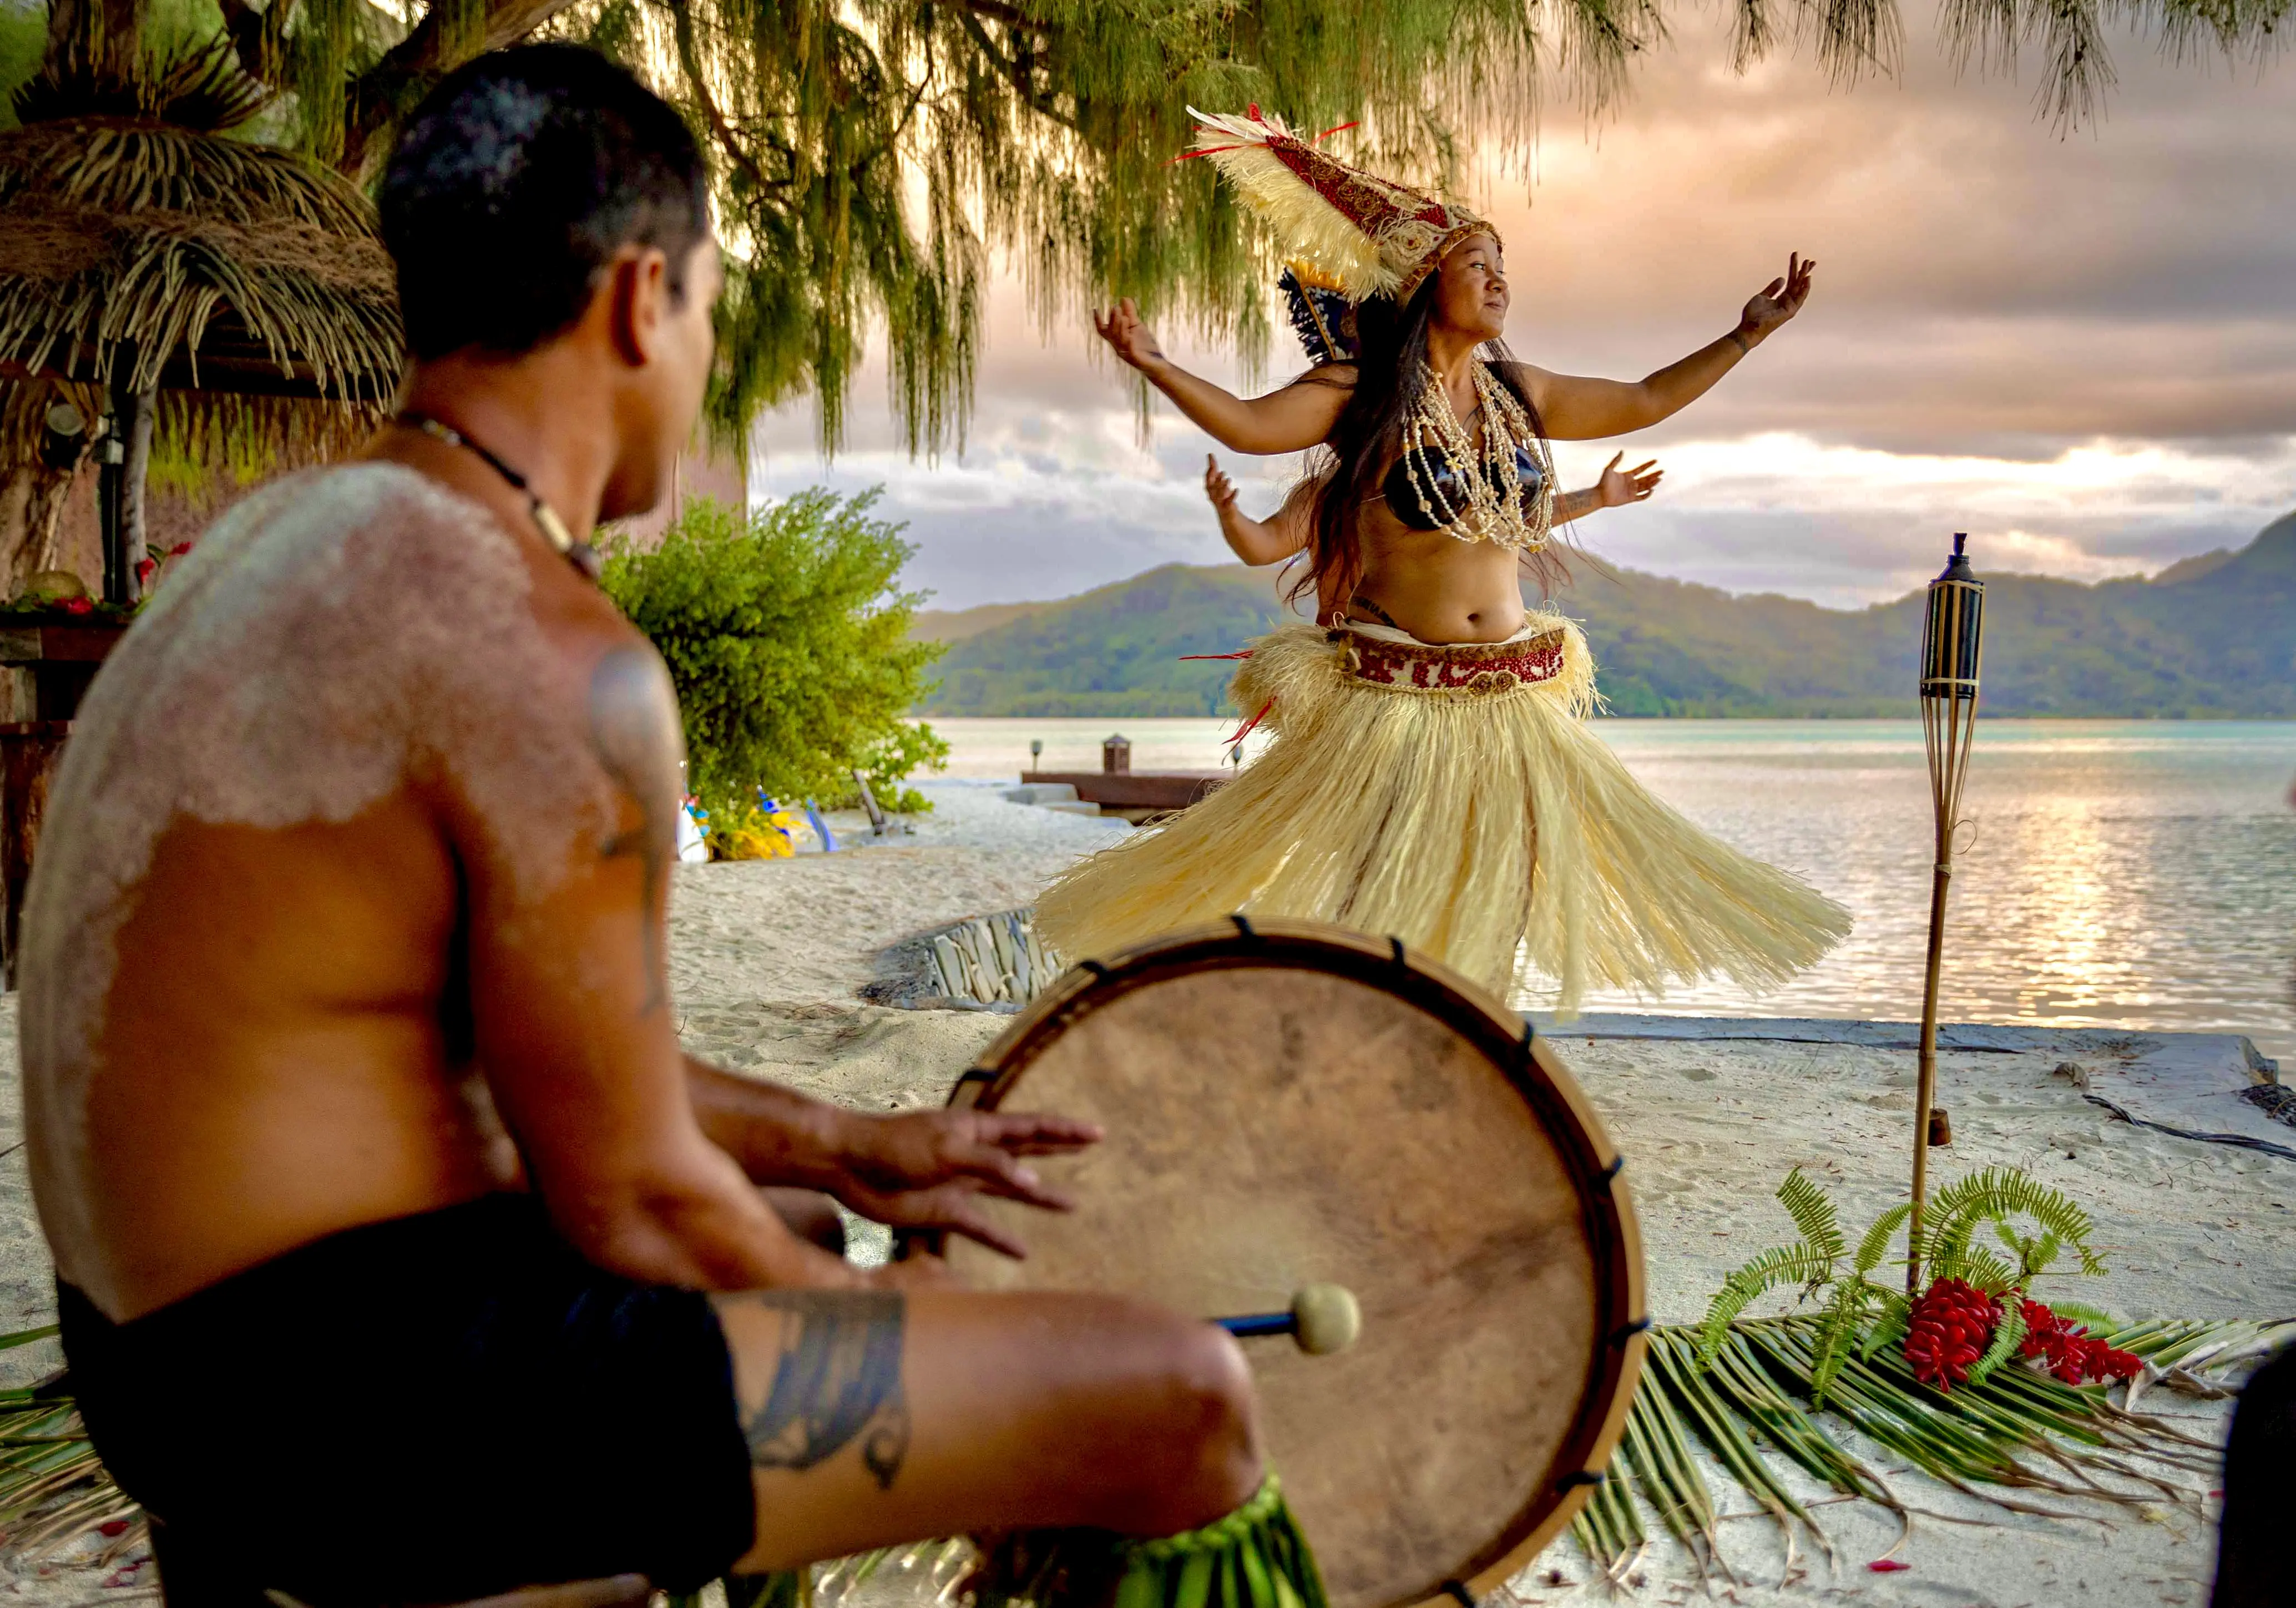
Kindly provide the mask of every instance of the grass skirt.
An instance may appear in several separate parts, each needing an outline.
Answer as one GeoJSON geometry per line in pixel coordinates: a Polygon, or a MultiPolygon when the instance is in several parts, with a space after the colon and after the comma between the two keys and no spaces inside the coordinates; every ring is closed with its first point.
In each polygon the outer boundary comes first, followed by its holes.
{"type": "Polygon", "coordinates": [[[1096,956],[1234,912],[1324,920],[1379,936],[1394,935],[1501,994],[1516,977],[1519,954],[1560,989],[1559,1009],[1571,1013],[1589,988],[1660,991],[1666,980],[1723,974],[1752,989],[1774,986],[1816,960],[1849,931],[1848,912],[1797,879],[1711,838],[1644,789],[1583,722],[1595,705],[1592,660],[1576,623],[1542,614],[1509,643],[1431,646],[1381,628],[1287,624],[1256,642],[1232,689],[1242,710],[1263,712],[1274,741],[1231,782],[1181,815],[1091,857],[1057,881],[1037,904],[1037,929],[1070,960],[1096,956]]]}

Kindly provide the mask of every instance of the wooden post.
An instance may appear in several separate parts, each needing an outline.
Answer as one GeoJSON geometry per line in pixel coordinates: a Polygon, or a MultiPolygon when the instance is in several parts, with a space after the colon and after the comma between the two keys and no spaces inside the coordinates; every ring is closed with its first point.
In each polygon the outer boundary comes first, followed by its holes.
{"type": "Polygon", "coordinates": [[[156,390],[139,391],[134,386],[135,343],[123,341],[117,349],[109,395],[108,431],[100,447],[99,508],[102,543],[102,600],[122,606],[136,602],[142,591],[135,567],[145,555],[144,489],[156,405],[156,390]]]}

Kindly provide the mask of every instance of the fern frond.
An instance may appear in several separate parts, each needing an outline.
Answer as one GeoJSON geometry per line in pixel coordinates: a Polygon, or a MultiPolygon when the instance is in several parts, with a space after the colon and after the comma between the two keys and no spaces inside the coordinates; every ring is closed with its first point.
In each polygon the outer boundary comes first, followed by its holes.
{"type": "Polygon", "coordinates": [[[1828,1388],[1848,1356],[1866,1308],[1887,1292],[1861,1277],[1840,1281],[1822,1318],[1815,1346],[1811,1383],[1814,1406],[1824,1407],[1828,1388]]]}
{"type": "Polygon", "coordinates": [[[1869,1330],[1860,1349],[1861,1360],[1870,1359],[1886,1346],[1902,1341],[1908,1332],[1911,1303],[1906,1296],[1893,1291],[1884,1291],[1882,1309],[1869,1330]]]}
{"type": "Polygon", "coordinates": [[[1868,1230],[1861,1241],[1855,1259],[1855,1272],[1861,1277],[1870,1274],[1881,1264],[1888,1251],[1890,1242],[1906,1223],[1911,1213],[1910,1202],[1898,1204],[1883,1213],[1868,1230]]]}
{"type": "Polygon", "coordinates": [[[1981,1384],[1995,1369],[2013,1354],[2025,1337],[2026,1330],[2021,1301],[2011,1300],[2004,1302],[2004,1314],[1985,1352],[1970,1369],[1968,1379],[1972,1384],[1981,1384]]]}
{"type": "Polygon", "coordinates": [[[2105,1268],[2087,1244],[2095,1225],[2086,1213],[2068,1196],[2012,1168],[1990,1168],[1956,1181],[1938,1194],[1931,1204],[1927,1236],[1940,1249],[1957,1243],[1965,1245],[1978,1221],[2028,1217],[2079,1254],[2084,1273],[2100,1274],[2105,1268]]]}
{"type": "Polygon", "coordinates": [[[2122,1326],[2120,1320],[2103,1309],[2084,1304],[2049,1302],[2050,1309],[2060,1319],[2086,1325],[2094,1333],[2101,1333],[2119,1329],[2122,1326]]]}
{"type": "Polygon", "coordinates": [[[1790,1284],[1821,1284],[1831,1274],[1833,1260],[1807,1244],[1796,1244],[1767,1250],[1731,1274],[1710,1302],[1701,1327],[1698,1356],[1701,1367],[1709,1366],[1722,1345],[1731,1323],[1754,1300],[1773,1289],[1790,1284]]]}
{"type": "Polygon", "coordinates": [[[2016,1287],[2018,1278],[2013,1268],[1988,1250],[1964,1248],[1957,1254],[1943,1254],[1925,1268],[1925,1276],[1932,1279],[1954,1277],[1985,1293],[1998,1297],[2016,1287]]]}
{"type": "Polygon", "coordinates": [[[1791,1171],[1776,1193],[1801,1234],[1805,1245],[1825,1258],[1829,1268],[1842,1256],[1846,1248],[1834,1206],[1824,1190],[1796,1168],[1791,1171]]]}

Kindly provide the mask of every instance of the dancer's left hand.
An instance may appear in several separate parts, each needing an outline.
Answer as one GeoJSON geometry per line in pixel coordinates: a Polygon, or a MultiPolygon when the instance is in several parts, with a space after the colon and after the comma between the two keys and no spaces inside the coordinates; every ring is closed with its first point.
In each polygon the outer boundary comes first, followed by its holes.
{"type": "Polygon", "coordinates": [[[1653,494],[1663,473],[1654,460],[1647,461],[1631,470],[1620,470],[1624,454],[1620,452],[1613,456],[1602,473],[1597,488],[1603,507],[1615,507],[1647,499],[1653,494]]]}
{"type": "Polygon", "coordinates": [[[1815,262],[1800,258],[1798,253],[1791,255],[1787,275],[1775,280],[1745,304],[1738,331],[1748,340],[1756,343],[1798,314],[1809,294],[1815,262]]]}

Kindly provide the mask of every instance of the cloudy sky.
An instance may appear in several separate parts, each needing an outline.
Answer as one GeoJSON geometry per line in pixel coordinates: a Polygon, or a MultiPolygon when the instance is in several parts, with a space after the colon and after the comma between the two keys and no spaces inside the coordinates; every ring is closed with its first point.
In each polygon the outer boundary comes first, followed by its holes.
{"type": "MultiPolygon", "coordinates": [[[[2120,80],[2101,124],[2067,137],[2034,117],[2033,79],[1956,78],[1922,16],[1910,15],[1902,78],[1836,92],[1806,56],[1732,75],[1719,33],[1685,9],[1672,44],[1642,69],[1628,103],[1595,127],[1566,109],[1548,112],[1530,180],[1493,173],[1480,199],[1505,232],[1515,299],[1508,338],[1518,354],[1553,369],[1634,378],[1727,331],[1742,304],[1800,250],[1819,259],[1816,291],[1807,310],[1702,400],[1669,423],[1617,444],[1669,471],[1653,503],[1595,516],[1579,534],[1611,562],[1744,591],[1779,591],[1845,607],[1898,594],[1936,571],[1950,530],[1968,529],[1980,565],[2090,578],[2152,570],[2181,556],[2241,543],[2296,501],[2296,67],[2170,66],[2137,38],[2115,38],[2120,80]]],[[[1208,440],[1160,400],[1149,446],[1138,445],[1128,395],[1083,324],[1045,339],[1014,287],[994,299],[976,419],[967,452],[928,465],[898,451],[878,385],[856,394],[849,448],[826,465],[815,452],[809,406],[775,416],[759,432],[756,484],[773,496],[806,484],[878,485],[919,549],[909,575],[943,607],[1065,595],[1167,562],[1226,560],[1199,484],[1208,440]]],[[[1277,502],[1298,459],[1234,464],[1255,512],[1277,502]]],[[[1238,382],[1232,356],[1167,338],[1167,349],[1192,369],[1238,382]]],[[[1584,442],[1557,449],[1566,483],[1589,480],[1614,447],[1584,442]]]]}

